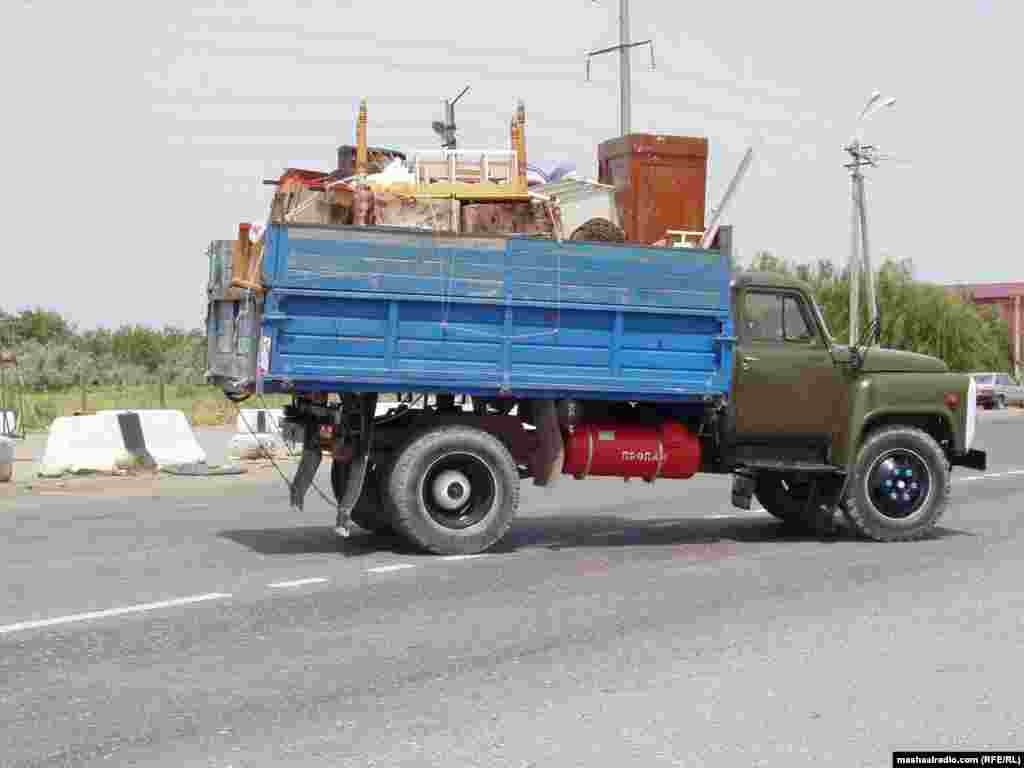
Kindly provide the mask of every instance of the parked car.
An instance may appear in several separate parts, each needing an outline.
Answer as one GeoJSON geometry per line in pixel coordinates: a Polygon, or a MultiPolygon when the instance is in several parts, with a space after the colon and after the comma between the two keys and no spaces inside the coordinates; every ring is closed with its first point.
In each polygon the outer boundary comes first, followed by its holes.
{"type": "Polygon", "coordinates": [[[1012,404],[1024,405],[1024,388],[1007,373],[975,373],[971,374],[976,383],[977,399],[978,405],[990,409],[1003,409],[1012,404]]]}

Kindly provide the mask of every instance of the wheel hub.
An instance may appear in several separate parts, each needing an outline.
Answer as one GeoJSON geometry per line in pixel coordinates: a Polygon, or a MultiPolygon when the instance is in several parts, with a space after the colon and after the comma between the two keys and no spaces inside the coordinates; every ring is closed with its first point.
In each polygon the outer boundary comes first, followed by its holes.
{"type": "Polygon", "coordinates": [[[929,494],[931,482],[930,472],[922,459],[915,454],[904,451],[896,451],[883,456],[874,466],[868,478],[868,488],[870,497],[878,511],[887,517],[899,519],[909,517],[919,510],[929,494]]]}
{"type": "Polygon", "coordinates": [[[438,475],[432,485],[433,500],[438,506],[447,511],[454,511],[465,505],[471,494],[472,488],[469,478],[461,472],[456,470],[446,470],[438,475]]]}
{"type": "Polygon", "coordinates": [[[490,511],[495,501],[497,492],[497,482],[492,471],[481,458],[469,452],[451,452],[437,459],[426,472],[420,488],[422,502],[428,515],[440,526],[454,530],[462,530],[475,525],[484,519],[490,511]]]}

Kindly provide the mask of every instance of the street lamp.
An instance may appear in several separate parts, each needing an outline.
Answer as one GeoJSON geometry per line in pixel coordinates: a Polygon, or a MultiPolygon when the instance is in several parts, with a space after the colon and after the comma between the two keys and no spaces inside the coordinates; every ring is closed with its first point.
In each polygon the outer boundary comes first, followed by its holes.
{"type": "MultiPolygon", "coordinates": [[[[851,219],[850,289],[850,345],[858,343],[860,270],[862,262],[867,276],[867,296],[872,324],[878,322],[878,310],[873,271],[870,256],[863,174],[861,168],[868,165],[876,168],[879,157],[875,146],[863,143],[864,123],[882,109],[892,107],[896,101],[894,97],[883,99],[881,92],[876,90],[871,95],[858,116],[854,132],[854,139],[845,149],[852,159],[845,167],[851,171],[852,204],[851,219]]],[[[880,327],[873,330],[877,338],[880,333],[880,327]]]]}

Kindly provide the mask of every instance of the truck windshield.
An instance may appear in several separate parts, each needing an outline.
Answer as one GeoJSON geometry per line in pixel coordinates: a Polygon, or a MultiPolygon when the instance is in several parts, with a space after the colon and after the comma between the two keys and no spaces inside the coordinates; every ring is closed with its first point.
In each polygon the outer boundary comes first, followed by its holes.
{"type": "Polygon", "coordinates": [[[976,383],[980,385],[989,385],[993,384],[994,380],[994,376],[991,374],[983,374],[979,375],[974,375],[973,377],[976,383]]]}

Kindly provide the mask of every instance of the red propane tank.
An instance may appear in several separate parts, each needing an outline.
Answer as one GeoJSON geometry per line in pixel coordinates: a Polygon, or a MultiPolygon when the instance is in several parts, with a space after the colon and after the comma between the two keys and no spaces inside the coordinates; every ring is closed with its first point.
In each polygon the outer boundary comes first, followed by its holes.
{"type": "Polygon", "coordinates": [[[566,437],[566,451],[563,472],[581,479],[588,476],[607,476],[653,480],[657,478],[684,479],[693,476],[700,469],[701,449],[699,439],[678,422],[668,421],[658,426],[615,424],[579,424],[566,437]]]}

